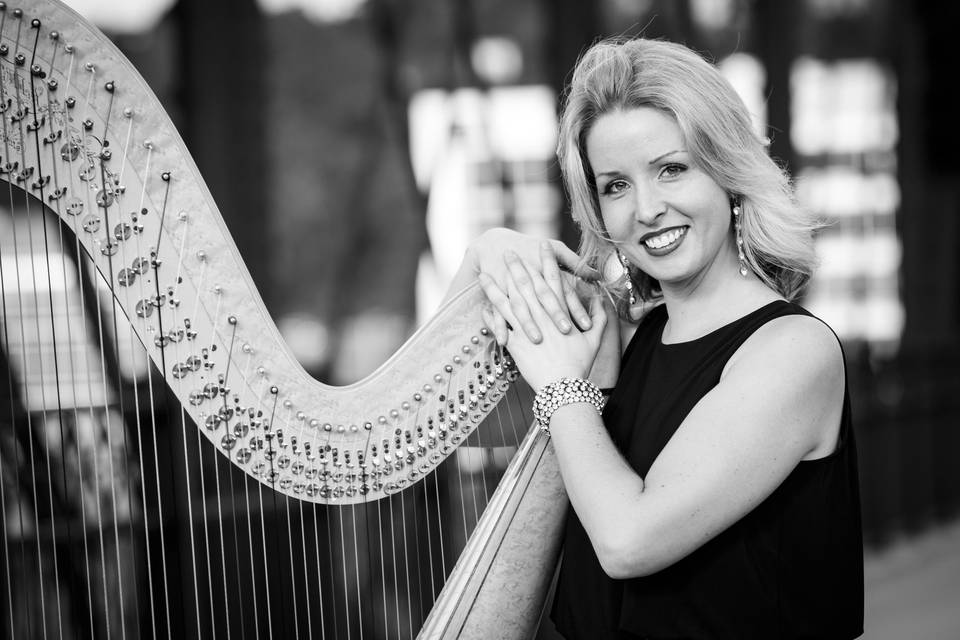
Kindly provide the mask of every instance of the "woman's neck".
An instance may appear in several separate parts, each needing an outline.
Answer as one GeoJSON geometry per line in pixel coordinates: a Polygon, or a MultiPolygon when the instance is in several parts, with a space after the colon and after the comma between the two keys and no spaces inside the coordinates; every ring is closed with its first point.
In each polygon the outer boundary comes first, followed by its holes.
{"type": "Polygon", "coordinates": [[[702,336],[782,297],[779,293],[771,289],[752,273],[745,277],[734,271],[732,277],[728,274],[719,282],[709,283],[703,282],[676,287],[663,287],[663,297],[667,308],[669,319],[663,333],[663,340],[667,343],[688,341],[702,336]]]}

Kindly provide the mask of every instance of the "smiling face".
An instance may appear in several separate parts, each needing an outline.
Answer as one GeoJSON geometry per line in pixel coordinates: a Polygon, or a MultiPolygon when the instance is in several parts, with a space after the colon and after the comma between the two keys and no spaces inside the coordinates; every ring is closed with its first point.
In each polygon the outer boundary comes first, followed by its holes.
{"type": "Polygon", "coordinates": [[[659,282],[665,295],[670,289],[695,286],[707,279],[723,278],[737,273],[737,253],[732,235],[729,196],[712,178],[696,165],[687,150],[680,128],[671,116],[657,109],[642,107],[610,112],[597,118],[586,138],[586,153],[595,178],[601,215],[609,236],[632,264],[659,282]]]}

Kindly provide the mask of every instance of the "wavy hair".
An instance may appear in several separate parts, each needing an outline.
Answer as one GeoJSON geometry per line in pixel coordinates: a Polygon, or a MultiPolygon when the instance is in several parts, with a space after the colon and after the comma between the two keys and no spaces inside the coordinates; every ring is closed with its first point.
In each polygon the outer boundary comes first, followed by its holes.
{"type": "MultiPolygon", "coordinates": [[[[615,249],[608,236],[602,220],[594,175],[586,154],[586,139],[598,117],[613,111],[641,107],[653,107],[670,115],[677,123],[693,161],[711,177],[741,208],[741,232],[746,263],[766,284],[791,301],[797,297],[808,282],[816,263],[812,233],[821,224],[797,205],[789,178],[768,154],[766,142],[754,133],[747,109],[737,93],[714,66],[686,47],[672,42],[639,38],[601,41],[586,51],[576,66],[564,100],[557,153],[574,220],[581,229],[580,255],[587,265],[601,271],[615,249]]],[[[627,271],[641,300],[650,301],[661,297],[658,281],[632,266],[627,271]]],[[[625,308],[625,277],[606,285],[622,312],[625,308]]]]}

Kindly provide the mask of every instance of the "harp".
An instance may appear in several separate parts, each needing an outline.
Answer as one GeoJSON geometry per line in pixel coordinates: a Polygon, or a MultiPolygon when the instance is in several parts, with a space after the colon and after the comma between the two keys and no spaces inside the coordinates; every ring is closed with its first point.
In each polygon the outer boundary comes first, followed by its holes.
{"type": "Polygon", "coordinates": [[[1,636],[15,638],[265,637],[376,638],[529,637],[535,629],[558,552],[558,532],[566,503],[552,451],[529,422],[516,371],[480,326],[478,287],[469,288],[450,301],[381,368],[354,386],[331,388],[308,377],[283,344],[183,143],[146,84],[102,34],[56,0],[26,0],[21,8],[0,1],[0,175],[6,187],[0,220],[0,298],[0,507],[2,511],[1,636]]]}

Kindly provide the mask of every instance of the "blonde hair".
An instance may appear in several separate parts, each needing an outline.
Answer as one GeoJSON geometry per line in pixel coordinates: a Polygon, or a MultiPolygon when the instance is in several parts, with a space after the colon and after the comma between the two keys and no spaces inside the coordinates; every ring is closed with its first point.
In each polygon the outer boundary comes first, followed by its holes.
{"type": "MultiPolygon", "coordinates": [[[[749,267],[769,286],[789,300],[797,298],[809,280],[816,262],[812,233],[820,224],[796,204],[791,183],[782,169],[769,156],[765,141],[754,133],[748,111],[737,93],[714,66],[685,46],[657,39],[606,40],[593,45],[578,62],[567,92],[560,127],[558,157],[571,204],[571,214],[582,231],[580,253],[586,264],[601,271],[614,250],[601,218],[595,179],[585,151],[587,135],[598,118],[608,112],[648,106],[667,113],[677,122],[693,161],[729,194],[731,203],[739,203],[744,256],[749,267]]],[[[629,273],[640,299],[648,301],[659,297],[659,282],[631,266],[629,273]]],[[[606,287],[620,302],[624,301],[626,278],[622,278],[606,287]]]]}

